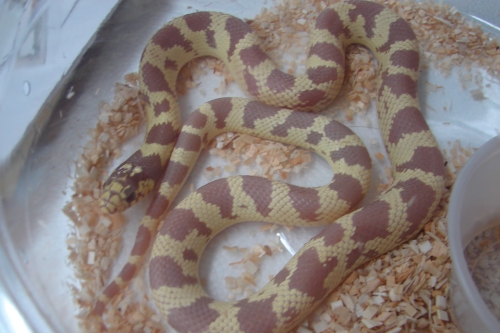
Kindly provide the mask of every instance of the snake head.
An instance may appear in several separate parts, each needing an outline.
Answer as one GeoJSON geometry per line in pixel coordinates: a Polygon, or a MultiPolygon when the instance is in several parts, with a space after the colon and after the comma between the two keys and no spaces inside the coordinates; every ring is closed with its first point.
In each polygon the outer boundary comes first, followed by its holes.
{"type": "Polygon", "coordinates": [[[151,178],[143,168],[126,161],[117,168],[114,171],[103,185],[103,192],[100,198],[100,204],[101,210],[106,213],[111,214],[124,211],[125,210],[140,200],[150,192],[154,186],[157,179],[151,178]]]}

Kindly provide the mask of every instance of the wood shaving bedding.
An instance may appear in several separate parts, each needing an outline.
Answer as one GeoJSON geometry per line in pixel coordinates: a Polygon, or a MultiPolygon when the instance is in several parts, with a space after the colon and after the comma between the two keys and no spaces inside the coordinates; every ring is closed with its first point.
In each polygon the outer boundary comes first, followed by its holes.
{"type": "MultiPolygon", "coordinates": [[[[298,173],[308,166],[307,165],[312,162],[312,157],[309,151],[292,146],[258,138],[248,135],[229,132],[231,133],[225,133],[215,138],[210,145],[210,154],[218,156],[227,160],[231,163],[223,168],[229,174],[234,173],[238,165],[252,166],[248,173],[251,175],[257,175],[265,177],[269,179],[280,179],[287,180],[290,173],[298,173]]],[[[217,177],[221,176],[220,167],[207,167],[205,171],[205,176],[209,178],[213,176],[217,177]]]]}
{"type": "MultiPolygon", "coordinates": [[[[446,215],[449,195],[457,173],[472,153],[455,142],[442,152],[447,160],[447,191],[435,216],[415,239],[384,255],[352,273],[340,287],[297,329],[297,333],[326,332],[458,332],[447,309],[449,271],[451,266],[446,233],[446,215]]],[[[126,84],[117,84],[115,98],[111,104],[102,104],[98,125],[89,131],[90,139],[76,162],[73,199],[62,209],[73,223],[75,230],[67,238],[69,257],[80,285],[70,287],[81,312],[77,316],[83,331],[94,332],[101,330],[89,320],[89,312],[96,297],[110,278],[110,268],[121,249],[121,235],[125,221],[122,215],[105,216],[100,211],[97,200],[111,161],[120,155],[120,147],[123,142],[136,134],[143,118],[135,73],[125,76],[126,84]]],[[[410,22],[421,43],[424,66],[431,65],[447,76],[454,67],[467,70],[460,77],[464,89],[472,82],[480,88],[472,93],[478,101],[484,97],[481,90],[482,78],[468,71],[472,68],[482,68],[495,77],[500,76],[500,48],[497,40],[491,39],[480,28],[469,22],[453,7],[428,1],[417,3],[413,1],[377,0],[390,7],[410,22]]],[[[305,56],[293,54],[288,58],[281,55],[306,48],[308,25],[324,7],[336,1],[317,1],[286,0],[274,3],[273,7],[262,9],[261,14],[249,22],[262,38],[270,54],[289,73],[300,71],[304,65],[305,56]]],[[[208,177],[218,176],[224,171],[231,174],[237,165],[253,165],[252,173],[271,178],[287,179],[289,172],[299,172],[310,160],[310,153],[248,136],[227,133],[216,139],[211,146],[211,153],[227,159],[230,163],[224,167],[208,167],[204,175],[208,177]],[[256,159],[265,152],[268,157],[256,159]]],[[[347,50],[347,73],[344,85],[335,104],[330,110],[332,114],[342,109],[342,120],[350,121],[367,110],[375,93],[376,71],[372,55],[365,48],[354,46],[347,50]]],[[[112,332],[164,332],[164,323],[150,304],[147,289],[143,284],[142,273],[132,284],[106,308],[106,321],[112,332]]],[[[205,58],[191,62],[182,70],[178,82],[178,91],[182,94],[196,86],[203,75],[210,72],[225,78],[221,86],[214,89],[218,93],[224,93],[233,79],[219,60],[205,58]]],[[[261,262],[255,255],[270,256],[278,247],[256,244],[255,250],[226,248],[243,254],[243,260],[233,263],[244,268],[240,277],[227,277],[226,284],[233,292],[253,292],[254,276],[261,262]]],[[[386,168],[387,183],[378,185],[382,192],[390,186],[392,171],[386,168]]],[[[382,153],[376,153],[375,158],[381,162],[384,158],[382,153]]],[[[273,225],[261,229],[275,231],[273,225]]],[[[432,90],[443,87],[428,87],[432,90]]]]}
{"type": "MultiPolygon", "coordinates": [[[[275,243],[270,243],[265,245],[255,244],[249,251],[247,248],[227,247],[225,249],[232,252],[243,253],[244,257],[240,260],[230,263],[229,266],[241,266],[243,270],[240,276],[236,277],[229,276],[225,277],[225,284],[230,293],[227,300],[235,300],[244,296],[248,296],[252,294],[257,290],[255,288],[257,285],[255,281],[256,276],[259,271],[259,266],[264,258],[268,257],[272,257],[274,253],[283,251],[283,247],[279,244],[275,243]]],[[[269,280],[274,277],[269,276],[269,280]]]]}

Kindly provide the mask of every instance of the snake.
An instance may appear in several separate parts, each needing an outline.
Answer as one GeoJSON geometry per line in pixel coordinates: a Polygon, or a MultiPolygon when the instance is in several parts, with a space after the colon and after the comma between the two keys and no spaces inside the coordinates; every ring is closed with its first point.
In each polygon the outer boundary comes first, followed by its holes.
{"type": "Polygon", "coordinates": [[[153,190],[157,191],[140,224],[131,254],[123,269],[98,297],[92,313],[101,317],[106,306],[134,276],[144,262],[154,238],[149,261],[149,283],[156,306],[166,321],[179,332],[289,332],[300,323],[356,268],[413,238],[432,217],[443,195],[445,170],[441,151],[421,112],[418,97],[419,45],[411,26],[395,12],[377,3],[361,0],[349,0],[327,6],[309,26],[309,44],[305,73],[297,76],[282,72],[268,56],[257,35],[246,22],[228,14],[212,12],[197,12],[174,19],[158,30],[147,43],[140,61],[139,82],[148,122],[145,139],[140,149],[118,167],[104,184],[101,207],[107,213],[121,212],[153,190]],[[198,274],[199,261],[205,246],[218,233],[229,226],[246,221],[261,221],[297,225],[325,225],[324,229],[306,243],[264,287],[247,298],[231,302],[216,301],[203,290],[198,274]],[[254,176],[233,176],[208,183],[187,196],[173,210],[167,211],[184,183],[202,149],[215,136],[226,131],[246,133],[311,149],[325,159],[335,172],[329,184],[314,188],[305,188],[254,176]],[[345,73],[345,49],[352,44],[364,45],[375,55],[378,68],[376,95],[378,126],[393,169],[393,181],[390,187],[367,205],[359,205],[370,185],[371,160],[360,139],[344,126],[318,113],[333,101],[342,85],[345,73]],[[222,98],[207,102],[194,111],[181,129],[176,90],[178,72],[188,61],[203,56],[221,59],[250,99],[222,98]]]}

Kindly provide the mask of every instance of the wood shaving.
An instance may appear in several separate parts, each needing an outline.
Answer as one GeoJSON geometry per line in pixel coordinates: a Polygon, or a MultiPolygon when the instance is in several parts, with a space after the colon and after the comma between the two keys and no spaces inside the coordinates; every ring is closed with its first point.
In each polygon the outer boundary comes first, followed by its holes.
{"type": "MultiPolygon", "coordinates": [[[[269,179],[287,179],[290,173],[298,173],[302,170],[312,161],[312,157],[309,151],[292,146],[258,138],[246,134],[230,133],[225,133],[220,135],[211,142],[210,146],[210,154],[215,155],[227,160],[230,164],[224,167],[225,172],[232,175],[236,170],[236,166],[244,165],[253,167],[249,173],[253,175],[263,176],[269,179]]],[[[220,170],[215,167],[208,167],[210,171],[205,173],[205,177],[220,176],[220,170]]]]}
{"type": "Polygon", "coordinates": [[[226,286],[230,292],[228,300],[233,300],[244,295],[248,296],[255,292],[256,283],[255,280],[259,271],[259,268],[262,263],[263,258],[267,257],[271,257],[274,253],[283,251],[281,245],[273,243],[262,245],[256,243],[248,252],[248,249],[241,249],[236,246],[228,247],[224,247],[224,249],[237,253],[238,252],[244,254],[243,258],[235,262],[230,263],[229,266],[242,266],[242,272],[240,276],[236,277],[229,276],[225,277],[226,286]]]}
{"type": "MultiPolygon", "coordinates": [[[[296,331],[298,333],[323,332],[458,332],[448,312],[448,277],[451,266],[446,231],[446,218],[449,195],[457,174],[473,151],[456,142],[443,152],[447,162],[446,192],[434,217],[415,239],[370,262],[353,272],[296,331]]],[[[77,316],[83,332],[96,332],[101,330],[88,315],[97,296],[108,280],[111,266],[121,249],[121,235],[125,221],[123,215],[104,216],[96,203],[111,160],[119,156],[121,143],[136,134],[143,118],[142,107],[138,94],[136,73],[125,76],[126,84],[117,84],[115,98],[111,104],[102,104],[98,124],[88,132],[90,139],[75,165],[74,194],[63,210],[74,225],[74,231],[68,235],[69,260],[74,267],[79,284],[70,287],[80,310],[77,316]]],[[[476,25],[469,22],[452,6],[426,1],[376,0],[396,11],[410,23],[421,44],[424,66],[432,66],[447,76],[455,67],[466,71],[459,76],[464,90],[471,82],[477,87],[470,92],[476,100],[483,99],[482,78],[471,72],[471,68],[483,68],[488,74],[498,77],[500,73],[500,48],[497,40],[491,38],[476,25]]],[[[262,39],[266,49],[284,71],[291,73],[299,72],[304,69],[305,55],[295,53],[306,48],[308,27],[322,9],[337,1],[317,0],[289,0],[275,2],[271,8],[264,8],[256,18],[249,22],[262,39]]],[[[252,166],[251,174],[283,179],[307,166],[311,158],[308,152],[244,135],[225,133],[211,144],[210,152],[230,161],[226,168],[208,167],[204,172],[207,177],[218,176],[224,172],[233,173],[239,165],[252,166]]],[[[375,96],[376,78],[375,62],[370,52],[361,47],[353,46],[347,50],[347,62],[345,83],[335,103],[329,110],[335,117],[348,122],[367,110],[375,96]]],[[[150,304],[141,274],[106,308],[105,321],[111,332],[164,332],[164,323],[150,304]]],[[[250,250],[230,247],[226,249],[245,255],[236,265],[241,265],[243,272],[239,277],[227,277],[225,282],[231,291],[252,294],[261,259],[281,249],[269,243],[250,250]]],[[[181,95],[196,86],[203,75],[211,72],[224,78],[222,85],[214,90],[222,94],[234,80],[219,60],[204,58],[189,63],[179,74],[177,89],[181,95]]],[[[389,168],[386,172],[387,184],[378,185],[380,191],[386,190],[392,182],[392,173],[389,168]]],[[[383,155],[376,154],[376,159],[383,160],[383,155]]],[[[435,90],[443,87],[427,87],[435,90]]],[[[263,228],[273,230],[273,226],[263,228]]]]}
{"type": "MultiPolygon", "coordinates": [[[[68,236],[66,243],[69,251],[69,259],[74,269],[79,285],[72,285],[71,290],[75,301],[81,309],[77,316],[82,331],[95,332],[100,330],[99,324],[89,315],[96,298],[102,290],[110,277],[111,266],[120,252],[122,245],[121,237],[126,220],[122,214],[107,215],[101,211],[98,202],[101,193],[102,183],[106,176],[111,161],[120,155],[120,148],[123,142],[137,134],[144,119],[142,103],[139,98],[136,73],[125,75],[126,84],[117,83],[113,102],[100,104],[100,113],[96,127],[89,130],[88,134],[90,138],[75,163],[75,172],[72,199],[64,206],[63,211],[73,223],[74,229],[68,236]]],[[[148,299],[141,279],[134,279],[134,285],[122,292],[105,311],[106,323],[112,332],[129,332],[135,330],[142,330],[150,332],[161,332],[162,326],[157,315],[146,303],[148,299]],[[130,289],[135,289],[133,296],[130,289]]]]}

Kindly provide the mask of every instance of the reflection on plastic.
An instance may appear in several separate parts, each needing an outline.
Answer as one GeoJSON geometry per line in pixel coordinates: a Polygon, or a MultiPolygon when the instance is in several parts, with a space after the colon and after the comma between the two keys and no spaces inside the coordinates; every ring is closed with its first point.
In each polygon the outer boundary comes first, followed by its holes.
{"type": "Polygon", "coordinates": [[[279,232],[276,234],[280,239],[280,241],[289,253],[293,256],[297,253],[296,252],[284,234],[284,233],[279,232]]]}
{"type": "Polygon", "coordinates": [[[471,17],[485,25],[500,32],[500,27],[497,26],[487,21],[482,19],[479,17],[472,15],[471,16],[471,17]]]}
{"type": "Polygon", "coordinates": [[[23,333],[30,333],[32,332],[22,316],[19,312],[15,305],[4,295],[0,293],[0,313],[5,315],[0,318],[3,323],[10,332],[23,333]]]}
{"type": "Polygon", "coordinates": [[[31,86],[29,81],[25,81],[23,84],[23,91],[26,96],[28,96],[30,94],[31,90],[31,86]]]}

